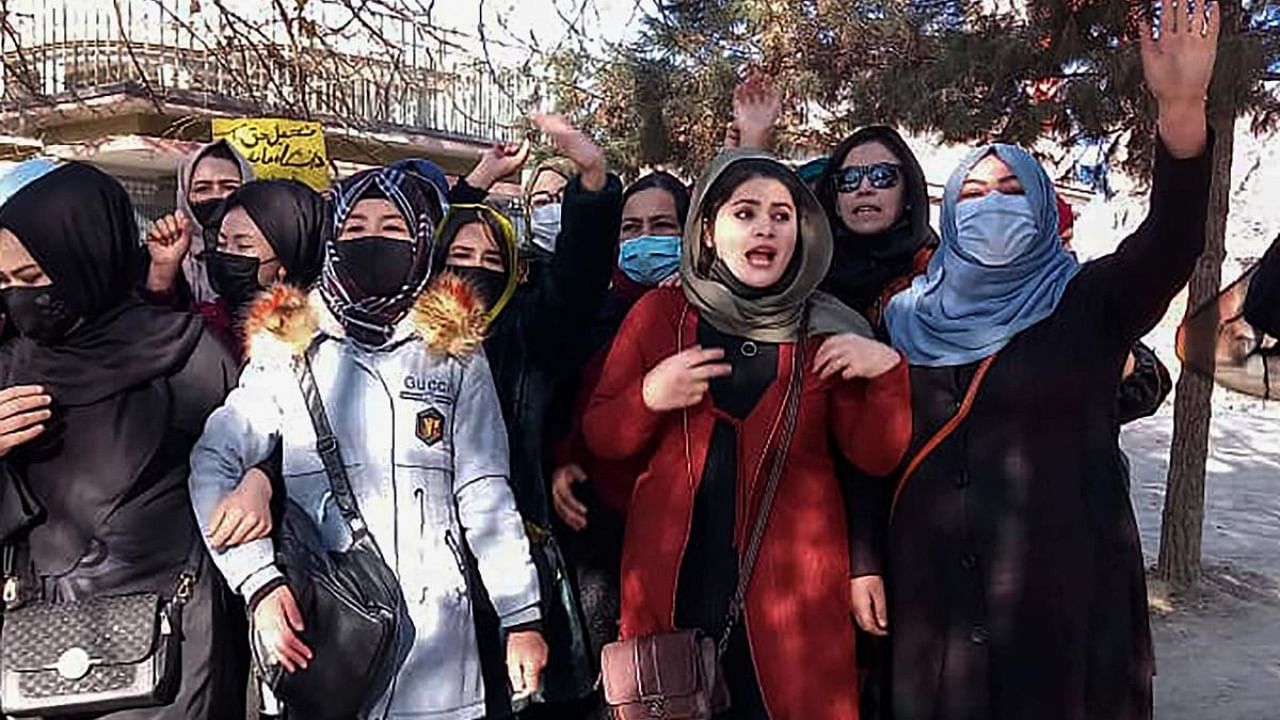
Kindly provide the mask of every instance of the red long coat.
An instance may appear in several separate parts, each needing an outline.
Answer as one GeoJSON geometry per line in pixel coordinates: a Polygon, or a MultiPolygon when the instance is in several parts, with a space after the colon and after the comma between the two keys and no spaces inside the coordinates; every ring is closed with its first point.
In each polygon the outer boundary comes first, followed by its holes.
{"type": "MultiPolygon", "coordinates": [[[[746,601],[745,618],[759,685],[772,720],[857,720],[858,711],[853,619],[850,612],[848,537],[842,496],[832,467],[831,437],[855,465],[871,475],[886,476],[900,463],[911,435],[910,396],[906,363],[871,381],[823,382],[811,369],[821,339],[809,339],[797,425],[746,601]]],[[[592,451],[604,459],[647,458],[647,469],[636,481],[628,508],[622,567],[621,635],[625,638],[672,630],[678,578],[691,522],[693,505],[717,414],[709,397],[688,412],[687,435],[681,412],[654,414],[643,405],[642,386],[645,373],[677,351],[679,338],[687,349],[696,340],[698,317],[677,289],[649,292],[628,315],[614,343],[602,377],[584,419],[585,438],[592,451]]],[[[781,347],[777,378],[739,428],[740,450],[736,532],[739,547],[758,506],[765,476],[765,450],[779,430],[795,345],[781,347]]]]}

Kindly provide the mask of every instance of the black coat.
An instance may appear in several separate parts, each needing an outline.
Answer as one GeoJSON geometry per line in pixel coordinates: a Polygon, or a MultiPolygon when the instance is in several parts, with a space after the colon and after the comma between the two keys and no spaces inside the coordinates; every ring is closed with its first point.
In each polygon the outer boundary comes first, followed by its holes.
{"type": "Polygon", "coordinates": [[[1273,243],[1259,264],[1250,285],[1244,308],[1244,315],[1247,322],[1260,331],[1272,337],[1280,337],[1280,236],[1273,243]]]}
{"type": "MultiPolygon", "coordinates": [[[[543,693],[551,701],[571,700],[588,692],[593,681],[592,658],[587,657],[582,617],[567,580],[562,558],[551,540],[550,463],[549,443],[555,438],[551,415],[561,386],[576,378],[582,366],[576,349],[605,296],[616,257],[622,205],[622,186],[613,175],[600,192],[584,192],[577,177],[567,185],[562,210],[562,226],[555,255],[535,268],[494,322],[485,345],[508,432],[511,486],[523,520],[540,528],[531,535],[533,556],[539,572],[543,609],[542,630],[550,649],[543,693]]],[[[488,693],[490,716],[504,715],[505,680],[500,647],[484,646],[486,688],[503,688],[488,693]]],[[[481,635],[493,639],[486,626],[494,622],[482,598],[478,618],[481,635]]]]}
{"type": "MultiPolygon", "coordinates": [[[[1209,152],[1196,159],[1175,160],[1162,148],[1157,151],[1150,211],[1145,223],[1114,254],[1086,264],[1071,282],[1053,315],[1017,336],[997,356],[966,421],[928,457],[902,490],[888,533],[888,580],[894,714],[898,720],[1137,720],[1151,717],[1154,667],[1140,539],[1126,489],[1118,444],[1119,414],[1117,392],[1125,360],[1134,343],[1160,320],[1173,297],[1188,280],[1203,249],[1210,179],[1209,152]]],[[[912,368],[914,435],[909,458],[955,413],[977,365],[947,368],[912,368]]]]}
{"type": "Polygon", "coordinates": [[[546,421],[563,380],[575,377],[581,368],[573,352],[605,299],[616,258],[622,203],[621,181],[611,175],[604,189],[595,193],[583,191],[577,177],[566,187],[562,213],[562,226],[555,255],[523,283],[493,324],[485,344],[509,435],[512,485],[522,518],[549,528],[552,511],[549,498],[549,442],[554,439],[546,421]]]}
{"type": "MultiPolygon", "coordinates": [[[[127,479],[128,491],[113,503],[104,522],[87,530],[91,538],[78,564],[67,572],[42,567],[39,557],[57,557],[69,543],[62,530],[42,531],[97,516],[92,507],[76,508],[76,517],[61,517],[62,499],[45,495],[40,487],[24,487],[34,456],[75,447],[89,462],[72,461],[69,466],[78,476],[67,478],[71,491],[127,470],[91,463],[98,455],[84,450],[100,443],[131,442],[118,431],[134,426],[121,417],[116,426],[85,425],[76,409],[63,412],[51,437],[18,448],[0,462],[0,507],[6,517],[13,513],[12,501],[20,496],[44,508],[23,545],[30,557],[23,565],[28,598],[43,594],[48,601],[61,602],[96,596],[151,591],[170,598],[191,552],[202,561],[194,594],[182,612],[182,665],[177,698],[167,706],[124,713],[130,718],[157,720],[214,720],[239,716],[244,710],[245,679],[248,668],[247,628],[242,608],[206,556],[188,494],[189,454],[208,417],[235,384],[238,373],[236,362],[215,337],[206,331],[183,366],[172,375],[152,381],[156,390],[169,398],[168,426],[157,449],[137,475],[127,479]]],[[[0,378],[6,374],[7,354],[0,347],[0,378]]]]}

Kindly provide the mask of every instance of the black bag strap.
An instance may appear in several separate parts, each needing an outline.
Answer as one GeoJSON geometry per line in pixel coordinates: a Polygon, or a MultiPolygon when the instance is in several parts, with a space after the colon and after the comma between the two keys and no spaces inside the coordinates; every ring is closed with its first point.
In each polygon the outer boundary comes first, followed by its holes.
{"type": "Polygon", "coordinates": [[[358,508],[341,455],[337,438],[331,427],[311,366],[309,351],[294,359],[293,366],[317,437],[316,448],[326,472],[336,505],[349,527],[354,545],[367,540],[375,547],[377,547],[358,508]]]}
{"type": "Polygon", "coordinates": [[[739,563],[739,572],[737,585],[728,609],[725,625],[717,644],[718,656],[723,657],[726,652],[731,634],[741,618],[750,581],[760,550],[772,507],[785,465],[797,421],[805,367],[805,331],[808,326],[808,312],[806,308],[800,327],[801,338],[796,341],[793,354],[791,371],[783,413],[783,427],[780,443],[775,452],[766,481],[760,506],[747,545],[739,563]]]}
{"type": "Polygon", "coordinates": [[[173,598],[170,600],[173,606],[180,608],[186,604],[191,598],[202,567],[204,546],[198,525],[193,523],[192,540],[184,565],[177,582],[173,598]]]}

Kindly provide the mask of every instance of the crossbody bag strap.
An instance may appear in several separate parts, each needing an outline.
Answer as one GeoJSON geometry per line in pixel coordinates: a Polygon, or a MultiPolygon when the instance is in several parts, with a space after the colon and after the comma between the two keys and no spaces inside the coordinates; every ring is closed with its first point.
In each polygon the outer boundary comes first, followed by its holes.
{"type": "Polygon", "coordinates": [[[899,479],[893,495],[890,512],[890,518],[896,509],[900,497],[911,478],[921,465],[960,425],[968,416],[984,379],[997,355],[990,355],[981,362],[969,384],[961,404],[957,411],[920,449],[911,459],[899,479]]]}
{"type": "Polygon", "coordinates": [[[316,435],[316,447],[330,484],[333,498],[342,516],[348,525],[354,543],[373,539],[369,532],[357,505],[341,455],[337,438],[331,426],[314,376],[309,351],[294,359],[293,365],[316,435]]]}
{"type": "Polygon", "coordinates": [[[808,325],[808,313],[806,310],[800,328],[802,337],[796,342],[784,409],[784,424],[780,444],[773,458],[764,488],[761,503],[744,552],[740,560],[737,586],[729,607],[724,628],[718,641],[717,648],[720,657],[724,657],[732,632],[741,618],[750,581],[759,554],[775,496],[782,476],[797,421],[803,382],[804,369],[805,329],[808,325]]]}
{"type": "Polygon", "coordinates": [[[177,581],[173,597],[171,601],[173,605],[180,608],[188,602],[192,596],[195,585],[199,578],[202,567],[204,546],[198,524],[193,524],[190,547],[177,581]]]}

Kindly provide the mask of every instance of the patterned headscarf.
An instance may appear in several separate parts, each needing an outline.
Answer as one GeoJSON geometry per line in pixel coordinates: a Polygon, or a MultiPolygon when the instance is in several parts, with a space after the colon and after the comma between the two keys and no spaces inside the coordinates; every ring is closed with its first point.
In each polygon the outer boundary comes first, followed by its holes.
{"type": "Polygon", "coordinates": [[[447,202],[437,185],[416,172],[405,172],[404,167],[390,166],[364,171],[336,184],[333,190],[334,219],[333,228],[334,236],[326,242],[320,287],[322,296],[331,311],[354,338],[371,346],[381,346],[392,339],[396,326],[407,314],[431,278],[434,234],[447,202]],[[343,225],[359,200],[384,197],[396,207],[412,229],[414,249],[412,266],[402,287],[392,296],[370,296],[358,286],[339,258],[334,245],[343,225]]]}

